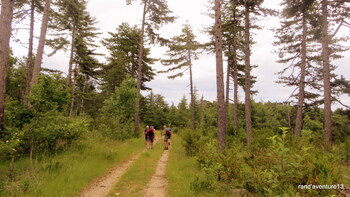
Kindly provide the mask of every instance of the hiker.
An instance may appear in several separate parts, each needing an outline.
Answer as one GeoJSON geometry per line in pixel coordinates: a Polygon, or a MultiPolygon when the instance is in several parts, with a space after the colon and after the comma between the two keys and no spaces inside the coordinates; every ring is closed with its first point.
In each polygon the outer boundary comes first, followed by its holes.
{"type": "Polygon", "coordinates": [[[154,139],[155,135],[155,131],[153,126],[149,126],[151,127],[146,131],[146,135],[148,148],[152,148],[153,146],[154,139]]]}
{"type": "Polygon", "coordinates": [[[169,137],[168,141],[169,147],[171,144],[172,130],[169,125],[168,130],[169,128],[169,134],[168,139],[169,137]]]}
{"type": "Polygon", "coordinates": [[[144,131],[145,141],[147,145],[147,134],[146,136],[148,129],[149,131],[149,126],[147,125],[145,130],[144,131]]]}
{"type": "Polygon", "coordinates": [[[169,140],[171,137],[171,129],[169,128],[165,125],[163,126],[164,132],[163,131],[164,138],[164,142],[165,148],[163,149],[168,150],[169,148],[169,140]]]}

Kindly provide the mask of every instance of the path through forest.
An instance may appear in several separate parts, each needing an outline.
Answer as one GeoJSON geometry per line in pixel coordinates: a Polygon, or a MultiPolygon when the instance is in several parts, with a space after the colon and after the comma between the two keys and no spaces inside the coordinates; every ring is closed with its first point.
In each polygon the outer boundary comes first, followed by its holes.
{"type": "MultiPolygon", "coordinates": [[[[120,164],[119,164],[111,169],[107,174],[94,180],[89,186],[80,192],[79,197],[100,197],[105,196],[111,191],[113,187],[120,179],[123,175],[141,155],[141,154],[147,150],[147,148],[146,147],[143,151],[135,155],[129,159],[120,164]]],[[[155,144],[160,140],[156,137],[154,143],[155,144]]]]}
{"type": "Polygon", "coordinates": [[[166,166],[168,162],[169,151],[164,151],[157,165],[155,174],[152,177],[150,181],[147,186],[145,197],[166,197],[168,196],[166,187],[167,185],[167,181],[165,175],[166,170],[166,166]]]}

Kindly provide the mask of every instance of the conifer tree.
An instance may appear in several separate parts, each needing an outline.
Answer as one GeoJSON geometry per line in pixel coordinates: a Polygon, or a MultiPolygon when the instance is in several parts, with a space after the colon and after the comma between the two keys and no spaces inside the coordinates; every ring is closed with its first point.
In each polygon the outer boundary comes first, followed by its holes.
{"type": "MultiPolygon", "coordinates": [[[[110,56],[107,64],[103,66],[101,73],[103,80],[102,88],[107,94],[114,91],[115,87],[120,85],[120,84],[127,75],[129,75],[134,78],[137,78],[138,61],[139,47],[140,30],[135,26],[131,26],[127,23],[123,23],[116,29],[116,33],[109,32],[110,37],[106,38],[102,41],[103,45],[109,50],[110,56]]],[[[155,59],[149,57],[150,53],[150,48],[144,48],[143,58],[142,75],[143,73],[141,88],[143,90],[150,89],[145,86],[145,82],[150,82],[155,74],[150,66],[155,62],[155,59]]]]}
{"type": "Polygon", "coordinates": [[[32,76],[29,89],[30,88],[36,85],[38,82],[43,57],[45,44],[47,31],[48,27],[48,23],[50,15],[51,9],[51,0],[45,0],[45,4],[42,19],[41,29],[40,33],[39,42],[35,59],[32,76]]]}
{"type": "Polygon", "coordinates": [[[216,65],[216,73],[217,95],[217,111],[218,129],[217,134],[218,138],[219,148],[220,151],[224,151],[226,144],[226,122],[227,118],[225,117],[226,115],[226,107],[224,98],[223,65],[223,50],[222,27],[222,1],[220,0],[215,0],[214,8],[215,14],[215,34],[214,32],[215,39],[215,43],[216,65]]]}
{"type": "Polygon", "coordinates": [[[195,130],[195,100],[193,80],[193,73],[192,68],[193,64],[193,60],[198,59],[198,50],[202,46],[195,40],[195,36],[190,25],[187,24],[183,26],[181,35],[173,37],[170,41],[170,44],[168,45],[169,49],[166,54],[170,57],[170,59],[162,60],[163,65],[167,66],[174,65],[174,66],[164,71],[161,71],[161,73],[178,72],[167,77],[171,79],[174,79],[178,77],[182,77],[187,71],[189,72],[190,92],[191,123],[191,128],[195,130]]]}
{"type": "MultiPolygon", "coordinates": [[[[137,82],[138,97],[135,103],[135,119],[134,117],[135,125],[135,134],[139,135],[140,125],[140,101],[141,95],[142,73],[142,59],[144,51],[145,37],[146,33],[151,43],[160,42],[161,44],[165,44],[166,40],[160,37],[160,35],[155,31],[160,29],[163,24],[172,22],[175,20],[175,16],[170,16],[171,12],[168,7],[166,0],[141,0],[143,7],[142,19],[141,26],[139,47],[140,47],[138,58],[137,82]]],[[[127,4],[129,4],[134,0],[126,0],[127,4]]]]}
{"type": "Polygon", "coordinates": [[[226,104],[228,107],[229,101],[229,78],[232,77],[233,81],[233,103],[233,126],[236,130],[238,126],[238,90],[239,86],[242,86],[244,68],[244,64],[242,64],[244,48],[243,47],[243,32],[244,28],[242,27],[243,19],[243,14],[237,1],[233,0],[230,0],[225,2],[223,9],[224,9],[223,18],[223,34],[225,51],[225,55],[227,58],[227,64],[226,99],[226,104]]]}
{"type": "Polygon", "coordinates": [[[315,8],[314,1],[306,0],[295,1],[285,0],[283,3],[284,7],[282,15],[282,26],[276,30],[277,38],[280,40],[274,44],[276,45],[280,45],[279,56],[280,58],[279,63],[288,64],[287,67],[280,72],[281,75],[285,74],[287,71],[291,71],[285,76],[281,76],[279,82],[284,83],[290,86],[297,86],[298,90],[297,99],[298,99],[295,126],[294,132],[297,137],[300,137],[303,123],[303,118],[305,102],[305,96],[308,98],[314,98],[318,95],[307,91],[306,93],[306,86],[310,88],[315,88],[315,83],[313,83],[316,76],[315,73],[315,67],[314,63],[316,49],[318,48],[312,36],[312,28],[310,24],[313,19],[313,13],[315,13],[315,8]],[[300,72],[295,72],[297,70],[300,72]]]}

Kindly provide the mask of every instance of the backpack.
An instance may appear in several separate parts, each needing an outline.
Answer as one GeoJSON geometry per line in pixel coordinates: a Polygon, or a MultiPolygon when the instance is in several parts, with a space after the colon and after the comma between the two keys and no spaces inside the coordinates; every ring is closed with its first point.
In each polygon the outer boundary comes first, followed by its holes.
{"type": "Polygon", "coordinates": [[[150,130],[147,130],[146,134],[151,137],[155,136],[154,135],[154,130],[152,129],[148,129],[150,130]]]}
{"type": "Polygon", "coordinates": [[[172,135],[171,134],[171,133],[170,129],[166,129],[165,135],[166,134],[168,136],[172,135]]]}

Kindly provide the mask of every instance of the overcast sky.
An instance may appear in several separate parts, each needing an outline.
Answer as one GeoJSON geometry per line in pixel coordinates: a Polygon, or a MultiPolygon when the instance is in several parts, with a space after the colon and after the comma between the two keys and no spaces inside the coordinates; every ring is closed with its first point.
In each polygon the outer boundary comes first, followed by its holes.
{"type": "MultiPolygon", "coordinates": [[[[254,86],[254,90],[258,90],[258,94],[253,98],[257,101],[276,101],[281,102],[287,100],[293,89],[274,83],[279,77],[275,74],[283,68],[283,65],[277,64],[277,55],[273,53],[274,48],[272,44],[275,39],[274,34],[270,29],[279,25],[277,18],[267,18],[259,22],[264,28],[254,32],[253,38],[256,43],[252,48],[251,64],[259,66],[253,70],[253,75],[257,76],[257,82],[254,86]]],[[[97,26],[101,32],[100,39],[108,37],[108,32],[115,32],[117,27],[123,22],[127,22],[133,25],[140,25],[142,13],[142,8],[138,0],[131,5],[126,5],[125,0],[89,0],[88,9],[91,15],[95,17],[98,21],[97,26]]],[[[164,26],[161,31],[162,36],[170,38],[181,33],[182,25],[188,22],[193,28],[199,42],[209,41],[209,37],[203,33],[203,27],[213,24],[214,20],[205,15],[208,5],[207,0],[168,0],[169,7],[178,18],[174,24],[169,24],[164,26]]],[[[193,79],[199,95],[204,95],[206,100],[216,100],[216,86],[215,59],[214,54],[202,54],[199,59],[193,62],[193,79]]],[[[147,84],[156,93],[161,94],[165,97],[169,104],[173,103],[177,104],[184,94],[189,98],[189,80],[187,75],[173,80],[167,79],[166,74],[158,74],[153,81],[147,84]]],[[[61,52],[53,57],[45,57],[43,66],[60,70],[67,72],[68,59],[69,53],[61,52]]],[[[336,73],[344,76],[345,78],[350,79],[350,52],[344,53],[344,58],[333,63],[338,66],[336,73]]],[[[152,57],[157,58],[163,58],[166,48],[162,47],[152,46],[152,57]]],[[[264,6],[270,8],[278,8],[280,1],[274,0],[265,0],[264,6]]],[[[20,49],[19,43],[15,44],[17,54],[26,55],[26,49],[20,49]]],[[[343,95],[342,100],[345,104],[350,105],[350,98],[343,95]]],[[[156,70],[161,70],[163,67],[159,62],[152,66],[156,70]]],[[[342,28],[340,34],[349,34],[350,30],[342,28]]],[[[104,47],[99,47],[98,52],[108,54],[104,47]]],[[[239,97],[242,102],[245,97],[241,89],[239,97]]],[[[104,57],[99,59],[105,61],[104,57]]],[[[346,46],[350,45],[349,41],[346,46]]]]}

